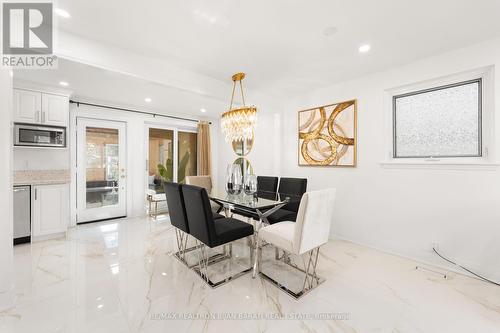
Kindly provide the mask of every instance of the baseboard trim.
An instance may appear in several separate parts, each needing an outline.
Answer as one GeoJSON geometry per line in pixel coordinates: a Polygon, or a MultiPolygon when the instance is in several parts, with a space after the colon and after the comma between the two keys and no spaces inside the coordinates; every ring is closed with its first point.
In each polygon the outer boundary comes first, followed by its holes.
{"type": "Polygon", "coordinates": [[[462,270],[455,266],[450,264],[444,264],[442,265],[434,263],[429,262],[421,259],[417,259],[403,254],[398,253],[365,243],[357,241],[338,235],[332,235],[334,236],[329,238],[332,240],[338,240],[347,241],[357,245],[369,248],[387,254],[410,260],[420,264],[424,265],[438,269],[447,271],[471,278],[481,281],[488,283],[487,282],[467,272],[462,270]]]}

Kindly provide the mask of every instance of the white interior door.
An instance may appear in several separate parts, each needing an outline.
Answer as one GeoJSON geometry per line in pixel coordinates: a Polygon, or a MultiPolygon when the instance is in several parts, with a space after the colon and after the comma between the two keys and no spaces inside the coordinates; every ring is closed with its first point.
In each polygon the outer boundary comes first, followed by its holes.
{"type": "Polygon", "coordinates": [[[126,126],[124,122],[120,122],[83,118],[77,118],[77,223],[95,221],[126,216],[127,180],[126,165],[126,126]]]}

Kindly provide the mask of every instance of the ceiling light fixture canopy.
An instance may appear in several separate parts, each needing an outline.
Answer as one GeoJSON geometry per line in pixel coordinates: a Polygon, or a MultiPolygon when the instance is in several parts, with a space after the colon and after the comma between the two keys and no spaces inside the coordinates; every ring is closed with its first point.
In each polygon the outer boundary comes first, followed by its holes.
{"type": "Polygon", "coordinates": [[[245,73],[237,73],[232,76],[233,84],[232,96],[229,110],[223,113],[221,119],[221,126],[224,133],[226,142],[234,142],[248,140],[253,137],[253,131],[257,118],[257,108],[254,106],[246,106],[243,91],[242,81],[245,77],[245,73]],[[237,82],[239,82],[243,106],[241,107],[233,108],[234,97],[236,89],[237,82]]]}

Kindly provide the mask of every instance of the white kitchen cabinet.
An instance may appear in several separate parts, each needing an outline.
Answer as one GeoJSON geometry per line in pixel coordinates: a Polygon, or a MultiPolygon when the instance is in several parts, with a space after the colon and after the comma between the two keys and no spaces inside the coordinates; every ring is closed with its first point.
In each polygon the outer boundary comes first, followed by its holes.
{"type": "Polygon", "coordinates": [[[13,107],[14,109],[14,122],[25,123],[41,123],[41,93],[33,91],[26,90],[14,89],[13,107]]]}
{"type": "Polygon", "coordinates": [[[64,96],[48,94],[43,93],[41,97],[42,97],[42,123],[46,125],[63,126],[63,127],[67,126],[69,113],[69,101],[68,97],[64,96]]]}
{"type": "Polygon", "coordinates": [[[21,123],[48,125],[67,127],[69,116],[69,98],[66,96],[41,92],[30,90],[18,89],[14,89],[14,122],[21,123]]]}
{"type": "Polygon", "coordinates": [[[37,237],[66,232],[69,219],[69,205],[68,194],[69,190],[67,184],[60,184],[56,185],[40,185],[34,186],[32,191],[33,199],[32,236],[37,237]]]}

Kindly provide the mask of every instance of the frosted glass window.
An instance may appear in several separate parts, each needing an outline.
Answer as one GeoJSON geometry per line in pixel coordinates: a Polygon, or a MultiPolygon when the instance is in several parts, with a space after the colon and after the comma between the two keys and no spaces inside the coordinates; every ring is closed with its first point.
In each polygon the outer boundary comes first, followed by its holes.
{"type": "Polygon", "coordinates": [[[481,79],[400,95],[393,97],[394,124],[394,158],[419,158],[442,157],[481,157],[481,79]]]}

